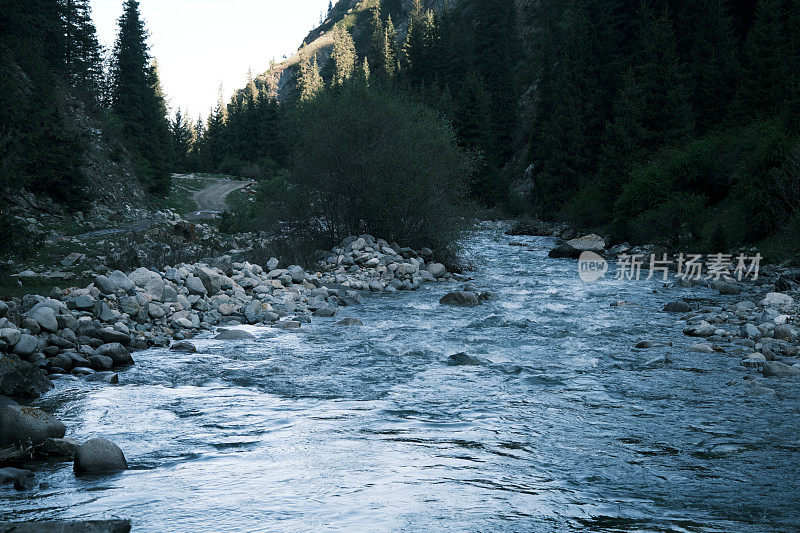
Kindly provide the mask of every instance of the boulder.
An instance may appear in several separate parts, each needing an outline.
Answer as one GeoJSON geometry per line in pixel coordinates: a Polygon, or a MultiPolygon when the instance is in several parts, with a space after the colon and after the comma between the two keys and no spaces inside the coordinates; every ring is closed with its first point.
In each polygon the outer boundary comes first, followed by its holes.
{"type": "Polygon", "coordinates": [[[475,292],[461,291],[454,291],[443,296],[440,300],[440,304],[446,305],[466,307],[474,307],[482,304],[479,294],[475,292]]]}
{"type": "Polygon", "coordinates": [[[761,332],[755,325],[751,323],[747,323],[741,328],[742,337],[752,339],[757,339],[762,336],[761,332]]]}
{"type": "Polygon", "coordinates": [[[793,298],[787,294],[775,292],[771,292],[766,295],[764,299],[760,303],[761,306],[782,310],[789,308],[793,303],[793,298]]]}
{"type": "Polygon", "coordinates": [[[426,267],[427,272],[431,274],[435,278],[441,278],[445,276],[447,272],[445,266],[440,263],[429,263],[426,267]]]}
{"type": "Polygon", "coordinates": [[[22,333],[18,329],[14,328],[2,328],[0,331],[0,341],[4,342],[8,346],[12,346],[16,345],[19,341],[21,337],[22,333]]]}
{"type": "Polygon", "coordinates": [[[139,268],[130,274],[129,279],[137,286],[143,289],[156,300],[163,301],[165,286],[165,281],[158,273],[145,268],[139,268]]]}
{"type": "Polygon", "coordinates": [[[709,337],[715,334],[716,328],[712,325],[705,321],[700,322],[702,323],[695,325],[689,326],[683,330],[684,334],[688,336],[699,337],[709,337]]]}
{"type": "Polygon", "coordinates": [[[19,357],[27,358],[31,356],[37,349],[39,345],[39,338],[26,334],[22,334],[18,342],[14,346],[12,350],[14,354],[21,356],[19,357]]]}
{"type": "Polygon", "coordinates": [[[315,317],[332,317],[336,314],[337,310],[335,308],[327,306],[314,310],[313,315],[315,317]]]}
{"type": "Polygon", "coordinates": [[[195,273],[202,283],[208,294],[212,296],[220,292],[222,283],[221,276],[209,268],[203,267],[196,267],[195,273]]]}
{"type": "Polygon", "coordinates": [[[74,462],[74,471],[79,474],[83,473],[90,474],[98,474],[111,473],[126,470],[129,468],[123,452],[119,447],[110,441],[100,438],[94,438],[80,445],[77,449],[74,462]]]}
{"type": "Polygon", "coordinates": [[[676,301],[674,302],[670,302],[665,305],[663,309],[664,312],[677,313],[686,313],[691,311],[691,307],[685,302],[681,301],[676,301]]]}
{"type": "Polygon", "coordinates": [[[64,424],[38,408],[27,406],[6,406],[0,412],[0,446],[7,446],[29,441],[35,444],[40,444],[48,438],[63,438],[66,431],[64,424]]]}
{"type": "Polygon", "coordinates": [[[554,249],[549,253],[549,257],[554,258],[579,258],[582,253],[588,251],[600,253],[605,249],[606,243],[602,238],[595,234],[591,234],[585,236],[570,240],[558,247],[554,249]]]}
{"type": "Polygon", "coordinates": [[[175,351],[179,351],[189,353],[196,353],[197,349],[195,345],[188,341],[180,341],[173,344],[170,348],[170,350],[175,351]]]}
{"type": "Polygon", "coordinates": [[[94,284],[101,293],[106,295],[115,293],[117,289],[116,285],[105,275],[97,275],[94,280],[94,284]]]}
{"type": "Polygon", "coordinates": [[[185,282],[186,287],[191,295],[205,296],[208,293],[202,281],[199,277],[193,276],[188,276],[185,282]]]}
{"type": "Polygon", "coordinates": [[[36,321],[40,326],[42,330],[50,332],[56,332],[58,329],[58,322],[56,318],[56,313],[51,307],[39,307],[32,309],[29,313],[29,317],[36,321]]]}
{"type": "Polygon", "coordinates": [[[293,266],[288,267],[287,272],[291,276],[293,283],[301,283],[305,278],[305,274],[304,270],[300,267],[296,265],[291,265],[293,266]]]}
{"type": "Polygon", "coordinates": [[[790,366],[783,363],[772,361],[763,362],[763,367],[762,372],[765,377],[785,377],[800,376],[800,367],[796,366],[790,366]]]}
{"type": "Polygon", "coordinates": [[[110,357],[102,355],[90,355],[89,360],[93,369],[99,371],[104,371],[111,370],[114,365],[114,361],[110,357]]]}
{"type": "Polygon", "coordinates": [[[26,397],[35,398],[54,387],[46,375],[37,366],[22,360],[14,355],[0,355],[0,394],[13,397],[26,397]]]}
{"type": "Polygon", "coordinates": [[[710,288],[718,290],[721,295],[738,295],[741,291],[739,287],[734,283],[719,279],[720,280],[715,280],[710,283],[710,288]]]}
{"type": "Polygon", "coordinates": [[[129,294],[133,292],[135,288],[133,281],[125,274],[119,270],[115,270],[109,275],[109,279],[117,288],[122,290],[129,294]]]}
{"type": "Polygon", "coordinates": [[[248,332],[243,330],[232,329],[230,330],[221,330],[218,335],[213,339],[217,340],[253,340],[256,338],[248,332]]]}
{"type": "Polygon", "coordinates": [[[69,309],[72,309],[82,311],[88,311],[93,310],[95,304],[95,300],[91,295],[87,294],[76,294],[69,297],[66,302],[69,309]]]}
{"type": "Polygon", "coordinates": [[[134,361],[130,353],[122,344],[116,342],[104,344],[95,349],[93,356],[102,356],[109,357],[113,362],[114,366],[125,366],[134,364],[134,361]]]}
{"type": "Polygon", "coordinates": [[[99,330],[100,338],[106,343],[119,343],[125,345],[130,344],[131,340],[130,335],[116,330],[110,327],[106,327],[99,330]]]}

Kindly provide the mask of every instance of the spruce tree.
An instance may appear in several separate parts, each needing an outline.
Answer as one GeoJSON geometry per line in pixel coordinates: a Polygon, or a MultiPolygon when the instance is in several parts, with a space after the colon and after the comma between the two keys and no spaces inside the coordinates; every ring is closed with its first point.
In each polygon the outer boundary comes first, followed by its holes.
{"type": "Polygon", "coordinates": [[[352,36],[343,24],[338,24],[334,29],[334,42],[333,46],[332,57],[334,64],[334,76],[333,83],[337,85],[342,84],[351,77],[354,71],[356,63],[356,51],[354,42],[352,36]]]}
{"type": "Polygon", "coordinates": [[[693,96],[692,101],[699,131],[706,131],[717,125],[725,114],[738,84],[738,66],[736,56],[737,47],[727,1],[723,0],[696,0],[688,11],[685,31],[688,44],[688,58],[693,96]]]}
{"type": "Polygon", "coordinates": [[[139,11],[139,2],[135,0],[124,0],[123,13],[118,22],[119,31],[114,50],[113,69],[112,109],[122,122],[124,135],[137,153],[136,163],[138,176],[149,191],[159,194],[166,194],[170,185],[170,135],[166,109],[158,78],[158,73],[150,55],[147,43],[147,33],[139,11]]]}
{"type": "MultiPolygon", "coordinates": [[[[781,114],[787,93],[787,74],[786,65],[789,54],[788,43],[785,39],[786,35],[784,28],[785,15],[782,0],[760,0],[756,11],[755,22],[747,37],[743,52],[743,80],[734,106],[737,115],[750,117],[757,116],[777,116],[781,114]]],[[[800,31],[794,27],[794,32],[800,31]]]]}
{"type": "Polygon", "coordinates": [[[99,104],[101,97],[101,88],[103,73],[103,59],[94,24],[91,17],[91,8],[89,0],[60,0],[62,7],[62,14],[65,36],[65,65],[67,79],[80,96],[87,98],[94,103],[99,104]]]}
{"type": "Polygon", "coordinates": [[[626,74],[620,94],[615,105],[615,118],[607,127],[600,169],[602,192],[609,198],[614,199],[628,181],[630,172],[636,164],[645,163],[652,154],[664,147],[677,145],[684,141],[693,128],[693,121],[686,78],[678,58],[674,36],[670,19],[666,12],[657,17],[646,7],[642,7],[639,18],[640,24],[638,35],[640,46],[639,62],[626,74]]]}
{"type": "Polygon", "coordinates": [[[514,0],[475,0],[475,18],[477,22],[475,32],[474,42],[477,65],[492,95],[492,112],[494,124],[495,140],[494,152],[499,161],[506,161],[512,150],[512,140],[516,125],[516,105],[518,98],[517,77],[512,74],[516,71],[516,63],[520,55],[520,46],[517,23],[517,13],[514,0]]]}
{"type": "Polygon", "coordinates": [[[312,100],[324,87],[324,83],[320,74],[315,52],[312,59],[309,55],[305,54],[301,62],[300,69],[299,85],[300,93],[299,98],[301,102],[306,102],[312,100]]]}
{"type": "Polygon", "coordinates": [[[176,171],[184,172],[188,169],[187,164],[189,154],[192,148],[193,131],[191,125],[179,107],[171,123],[171,128],[174,156],[175,154],[174,167],[176,171]]]}

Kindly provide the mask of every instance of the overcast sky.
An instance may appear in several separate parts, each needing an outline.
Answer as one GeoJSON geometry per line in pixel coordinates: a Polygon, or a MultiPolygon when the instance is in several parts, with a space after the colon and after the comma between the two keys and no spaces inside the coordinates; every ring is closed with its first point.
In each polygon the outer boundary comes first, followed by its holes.
{"type": "MultiPolygon", "coordinates": [[[[151,51],[158,61],[162,84],[171,109],[188,108],[191,117],[196,118],[199,112],[205,117],[216,101],[219,84],[222,82],[226,99],[237,89],[244,86],[249,67],[256,75],[266,70],[271,59],[281,60],[283,55],[291,56],[308,32],[319,23],[321,11],[327,10],[328,0],[140,0],[141,10],[150,34],[151,51]]],[[[91,0],[94,19],[102,45],[112,47],[116,36],[116,23],[122,11],[122,0],[91,0]]]]}

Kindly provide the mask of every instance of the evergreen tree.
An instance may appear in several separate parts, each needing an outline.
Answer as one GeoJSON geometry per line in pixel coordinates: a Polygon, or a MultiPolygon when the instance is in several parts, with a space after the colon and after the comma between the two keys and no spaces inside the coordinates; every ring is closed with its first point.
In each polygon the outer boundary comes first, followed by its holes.
{"type": "Polygon", "coordinates": [[[475,18],[477,22],[474,40],[477,65],[492,95],[492,111],[495,136],[494,152],[500,161],[506,161],[512,150],[512,140],[516,122],[516,106],[518,98],[517,77],[512,74],[516,71],[516,63],[520,53],[520,45],[517,24],[517,14],[514,0],[475,0],[475,18]]]}
{"type": "Polygon", "coordinates": [[[95,27],[91,17],[91,8],[89,0],[60,0],[62,4],[62,13],[65,35],[65,65],[67,78],[80,95],[86,97],[95,103],[100,103],[103,74],[103,59],[100,45],[97,39],[95,27]]]}
{"type": "Polygon", "coordinates": [[[393,78],[397,72],[398,66],[397,41],[397,33],[393,22],[391,16],[389,16],[386,23],[385,32],[383,57],[383,61],[385,65],[385,77],[389,79],[393,78]]]}
{"type": "Polygon", "coordinates": [[[174,165],[175,170],[183,172],[187,171],[187,163],[189,154],[192,148],[193,133],[193,129],[187,118],[183,114],[180,108],[178,108],[171,123],[171,130],[173,145],[173,151],[175,156],[174,165]]]}
{"type": "Polygon", "coordinates": [[[114,51],[112,99],[112,109],[122,122],[125,136],[137,153],[136,164],[139,177],[149,191],[165,195],[170,185],[170,133],[164,100],[160,87],[157,70],[151,59],[147,42],[147,33],[139,11],[138,0],[125,0],[122,15],[119,20],[119,32],[114,51]]]}
{"type": "Polygon", "coordinates": [[[299,80],[300,96],[299,98],[301,102],[306,102],[313,99],[324,87],[324,83],[320,74],[315,52],[312,58],[307,55],[303,57],[300,67],[300,76],[299,80]]]}
{"type": "MultiPolygon", "coordinates": [[[[785,39],[784,27],[785,15],[781,0],[760,0],[757,7],[754,25],[747,37],[743,52],[743,78],[735,106],[737,114],[747,116],[777,116],[781,114],[787,93],[787,60],[789,56],[788,43],[785,39]]],[[[800,31],[794,27],[794,32],[800,31]]]]}
{"type": "Polygon", "coordinates": [[[342,84],[352,76],[356,63],[356,54],[355,45],[352,36],[343,24],[338,24],[334,29],[334,42],[333,46],[332,57],[334,64],[334,78],[333,82],[335,85],[342,84]]]}
{"type": "Polygon", "coordinates": [[[738,82],[738,67],[736,57],[736,42],[727,2],[723,0],[696,0],[687,11],[685,32],[688,43],[688,58],[693,96],[692,101],[698,127],[701,131],[705,131],[717,125],[726,112],[738,82]]]}
{"type": "Polygon", "coordinates": [[[629,178],[629,174],[635,164],[642,163],[659,149],[668,146],[675,146],[686,139],[694,127],[685,75],[679,62],[671,22],[666,12],[657,17],[646,7],[642,7],[639,18],[640,24],[638,41],[641,49],[639,62],[625,76],[620,94],[615,105],[615,119],[607,128],[600,168],[602,191],[608,198],[614,199],[629,178]]]}

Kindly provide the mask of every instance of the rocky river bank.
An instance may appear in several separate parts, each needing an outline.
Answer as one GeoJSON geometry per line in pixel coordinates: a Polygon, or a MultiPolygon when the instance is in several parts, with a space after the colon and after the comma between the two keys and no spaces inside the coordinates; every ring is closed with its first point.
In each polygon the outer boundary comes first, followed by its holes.
{"type": "MultiPolygon", "coordinates": [[[[53,291],[49,298],[33,295],[0,303],[0,466],[24,464],[29,459],[74,460],[76,472],[114,471],[128,468],[123,453],[114,444],[99,438],[82,444],[65,436],[65,425],[38,408],[18,405],[15,399],[33,399],[52,388],[51,378],[73,378],[117,384],[117,370],[135,364],[135,350],[170,346],[174,351],[197,351],[189,339],[203,331],[218,329],[217,339],[234,341],[253,338],[247,331],[223,328],[241,325],[268,325],[289,331],[318,319],[334,320],[340,307],[357,306],[363,302],[362,291],[387,292],[415,290],[424,282],[447,282],[457,277],[433,260],[430,249],[414,250],[367,235],[348,238],[318,261],[319,270],[311,273],[294,264],[283,268],[274,257],[263,266],[232,261],[227,255],[205,263],[181,264],[158,271],[140,268],[126,274],[118,270],[98,275],[88,287],[53,291]]],[[[7,468],[0,470],[0,483],[12,483],[21,490],[32,488],[35,478],[30,470],[7,468]]],[[[343,327],[361,325],[360,319],[349,317],[335,323],[343,327]]]]}
{"type": "MultiPolygon", "coordinates": [[[[7,339],[0,382],[4,393],[23,403],[50,388],[49,380],[98,380],[97,386],[114,388],[120,369],[135,363],[137,349],[173,347],[175,356],[192,358],[199,345],[193,338],[212,329],[220,342],[253,342],[253,335],[237,326],[244,324],[270,325],[277,336],[293,335],[313,322],[352,333],[366,292],[379,293],[413,290],[428,282],[467,281],[433,262],[429,250],[411,250],[367,236],[349,238],[325,255],[313,273],[292,265],[282,269],[274,260],[263,266],[234,262],[224,257],[211,261],[154,271],[142,269],[98,275],[88,287],[63,291],[48,298],[29,296],[3,304],[2,336],[7,339]]],[[[798,328],[795,271],[765,265],[758,279],[741,283],[733,279],[697,283],[671,278],[654,290],[662,302],[654,312],[674,319],[675,334],[670,341],[642,334],[640,339],[615,348],[637,359],[641,368],[665,368],[684,363],[688,353],[704,359],[713,358],[721,374],[734,369],[764,394],[780,394],[781,387],[797,380],[798,328]],[[709,297],[710,285],[719,297],[709,297]]],[[[0,470],[0,480],[25,491],[39,485],[35,471],[41,463],[71,461],[77,474],[126,469],[126,455],[112,442],[95,438],[82,443],[69,437],[70,428],[38,408],[17,404],[13,399],[0,397],[0,461],[10,466],[0,470]]],[[[471,307],[505,305],[490,293],[508,294],[485,280],[459,285],[445,284],[441,303],[463,307],[466,315],[471,307]]],[[[587,248],[613,262],[620,254],[651,251],[648,247],[607,246],[601,237],[585,236],[574,241],[564,241],[554,249],[587,248]]],[[[492,358],[470,349],[444,358],[447,367],[495,368],[492,358]]],[[[610,308],[632,308],[642,303],[610,298],[605,303],[610,308]]],[[[502,245],[519,247],[520,254],[535,253],[530,244],[511,240],[502,245]]],[[[492,224],[483,228],[501,232],[507,226],[492,224]]],[[[574,285],[583,285],[575,269],[574,285]]],[[[516,266],[503,263],[510,273],[516,266]]]]}

